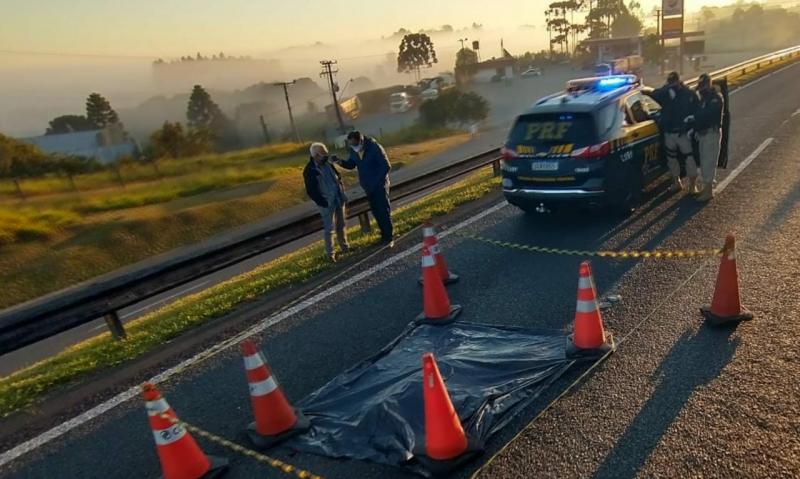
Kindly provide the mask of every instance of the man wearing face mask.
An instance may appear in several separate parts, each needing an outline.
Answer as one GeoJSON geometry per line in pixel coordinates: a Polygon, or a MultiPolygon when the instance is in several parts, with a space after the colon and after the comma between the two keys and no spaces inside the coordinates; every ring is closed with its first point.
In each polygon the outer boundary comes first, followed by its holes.
{"type": "Polygon", "coordinates": [[[391,166],[384,148],[373,139],[364,135],[357,131],[351,131],[347,137],[347,142],[350,149],[349,159],[345,160],[340,160],[339,164],[346,169],[358,169],[359,181],[369,202],[371,211],[377,223],[381,233],[381,243],[390,247],[394,247],[389,190],[389,174],[391,166]]]}
{"type": "Polygon", "coordinates": [[[681,82],[679,74],[672,71],[668,76],[667,83],[650,94],[662,107],[659,121],[659,125],[664,135],[665,146],[668,164],[673,183],[672,190],[676,192],[681,191],[684,186],[680,177],[680,165],[678,161],[678,152],[684,156],[687,176],[687,186],[690,193],[695,194],[697,181],[697,165],[693,156],[692,142],[688,134],[697,106],[697,95],[681,82]]]}
{"type": "Polygon", "coordinates": [[[704,73],[699,77],[697,89],[699,97],[698,109],[695,115],[694,127],[699,147],[700,162],[703,185],[702,190],[697,198],[700,201],[710,201],[713,197],[713,188],[720,151],[721,131],[723,108],[723,99],[713,86],[710,76],[704,73]]]}
{"type": "Polygon", "coordinates": [[[345,227],[345,205],[347,200],[340,174],[332,164],[338,159],[334,156],[329,157],[327,147],[321,143],[313,143],[310,148],[310,159],[305,168],[303,174],[306,191],[309,197],[318,207],[323,223],[323,236],[326,256],[332,262],[337,261],[333,246],[334,229],[341,252],[347,252],[349,248],[345,227]]]}

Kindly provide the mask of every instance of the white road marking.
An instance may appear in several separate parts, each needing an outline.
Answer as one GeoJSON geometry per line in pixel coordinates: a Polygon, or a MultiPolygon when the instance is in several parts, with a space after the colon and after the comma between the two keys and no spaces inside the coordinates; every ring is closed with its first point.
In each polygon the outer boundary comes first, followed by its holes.
{"type": "Polygon", "coordinates": [[[751,163],[775,140],[770,137],[765,140],[724,179],[718,185],[714,190],[715,194],[719,194],[751,163]]]}
{"type": "MultiPolygon", "coordinates": [[[[149,382],[156,384],[162,383],[188,368],[204,361],[237,344],[248,337],[265,330],[279,323],[362,280],[382,271],[392,265],[421,250],[421,243],[394,255],[380,263],[297,304],[262,320],[252,327],[237,335],[219,343],[176,365],[151,378],[149,382]]],[[[138,386],[127,390],[73,418],[0,454],[0,468],[18,458],[56,439],[77,427],[100,416],[108,411],[137,396],[140,390],[138,386]]],[[[509,205],[504,201],[475,215],[440,233],[439,238],[443,238],[472,224],[509,205]]]]}

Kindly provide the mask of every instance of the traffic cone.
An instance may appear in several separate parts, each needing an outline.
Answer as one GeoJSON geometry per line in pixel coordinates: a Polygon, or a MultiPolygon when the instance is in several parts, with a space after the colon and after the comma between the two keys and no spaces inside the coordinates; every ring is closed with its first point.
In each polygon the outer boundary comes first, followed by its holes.
{"type": "Polygon", "coordinates": [[[469,439],[465,433],[457,413],[454,408],[432,353],[425,353],[422,358],[423,366],[423,371],[424,433],[424,450],[418,447],[415,453],[415,457],[423,466],[436,475],[445,475],[476,456],[481,450],[481,445],[476,441],[469,439]]]}
{"type": "Polygon", "coordinates": [[[725,244],[721,258],[714,294],[711,305],[701,307],[701,314],[713,325],[719,325],[754,319],[753,315],[741,306],[735,252],[735,237],[731,234],[726,237],[725,244]]]}
{"type": "MultiPolygon", "coordinates": [[[[448,285],[456,282],[460,279],[458,275],[450,272],[445,261],[444,256],[438,243],[437,235],[434,227],[429,221],[423,224],[423,246],[427,246],[434,258],[435,263],[444,284],[448,285]]],[[[423,280],[421,276],[420,278],[419,283],[422,284],[423,280]]]]}
{"type": "Polygon", "coordinates": [[[421,323],[440,325],[452,323],[460,313],[462,308],[458,305],[451,305],[445,288],[442,282],[441,276],[428,246],[423,246],[422,266],[423,276],[423,312],[417,317],[417,321],[421,323]]]}
{"type": "Polygon", "coordinates": [[[146,382],[142,387],[142,393],[145,400],[150,426],[154,435],[156,447],[162,470],[164,479],[203,479],[220,477],[227,469],[228,463],[227,459],[210,456],[206,456],[189,433],[178,421],[178,417],[154,385],[146,382]]]}
{"type": "Polygon", "coordinates": [[[249,425],[246,433],[251,442],[258,448],[263,449],[269,448],[289,438],[307,431],[310,427],[310,422],[300,411],[293,408],[288,402],[276,380],[268,368],[261,353],[252,340],[244,340],[240,345],[244,360],[255,421],[249,425]]]}
{"type": "Polygon", "coordinates": [[[611,335],[605,333],[600,310],[597,303],[597,295],[589,261],[583,261],[580,266],[576,309],[573,332],[568,338],[566,351],[567,357],[573,358],[592,357],[598,357],[616,349],[611,335]]]}

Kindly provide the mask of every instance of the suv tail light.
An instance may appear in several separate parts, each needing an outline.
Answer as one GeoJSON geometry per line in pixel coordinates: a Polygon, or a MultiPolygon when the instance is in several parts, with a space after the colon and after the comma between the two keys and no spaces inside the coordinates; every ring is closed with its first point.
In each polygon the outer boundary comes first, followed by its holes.
{"type": "Polygon", "coordinates": [[[518,159],[519,155],[518,154],[514,149],[503,146],[501,149],[501,153],[502,157],[503,160],[508,161],[518,159]]]}
{"type": "Polygon", "coordinates": [[[595,145],[592,145],[574,150],[571,154],[572,157],[578,159],[590,159],[603,157],[609,155],[611,150],[610,142],[606,141],[595,145]]]}

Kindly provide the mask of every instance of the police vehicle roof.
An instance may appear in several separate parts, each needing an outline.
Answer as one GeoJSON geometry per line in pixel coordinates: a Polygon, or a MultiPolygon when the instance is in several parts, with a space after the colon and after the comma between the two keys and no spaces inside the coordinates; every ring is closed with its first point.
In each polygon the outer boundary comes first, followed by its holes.
{"type": "Polygon", "coordinates": [[[620,75],[608,77],[594,77],[572,80],[567,83],[567,88],[563,91],[540,99],[523,114],[542,113],[575,112],[591,112],[615,100],[624,94],[640,86],[637,77],[630,75],[620,75]]]}

